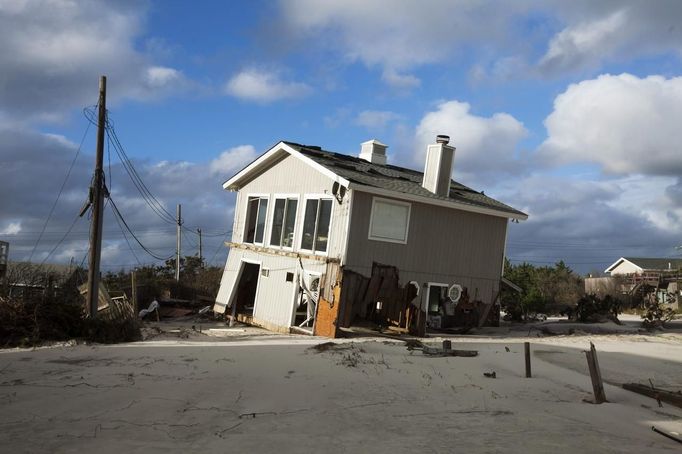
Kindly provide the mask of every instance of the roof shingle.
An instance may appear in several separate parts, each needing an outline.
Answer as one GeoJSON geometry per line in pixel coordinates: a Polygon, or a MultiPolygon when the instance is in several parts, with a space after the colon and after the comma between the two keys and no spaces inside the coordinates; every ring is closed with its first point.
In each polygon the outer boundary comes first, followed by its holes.
{"type": "Polygon", "coordinates": [[[505,204],[459,183],[451,179],[449,197],[442,197],[435,194],[422,187],[423,173],[410,169],[387,164],[387,165],[374,164],[360,158],[324,150],[319,147],[306,145],[290,142],[284,142],[302,154],[308,157],[329,170],[351,182],[367,186],[433,199],[455,202],[481,208],[486,208],[526,217],[524,213],[505,204]]]}

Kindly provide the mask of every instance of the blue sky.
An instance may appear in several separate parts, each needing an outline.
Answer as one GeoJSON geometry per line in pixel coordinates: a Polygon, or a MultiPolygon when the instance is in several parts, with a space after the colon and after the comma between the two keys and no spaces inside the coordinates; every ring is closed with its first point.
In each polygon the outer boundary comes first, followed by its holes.
{"type": "MultiPolygon", "coordinates": [[[[119,138],[145,183],[171,213],[180,202],[188,228],[203,228],[206,257],[218,265],[227,254],[221,243],[230,227],[234,196],[221,190],[220,183],[280,139],[296,141],[357,155],[361,142],[374,137],[388,144],[391,163],[421,169],[424,147],[439,133],[449,134],[457,150],[452,177],[529,213],[529,221],[511,225],[507,253],[516,263],[525,260],[541,265],[562,259],[581,273],[601,270],[621,256],[675,256],[682,241],[682,155],[679,151],[682,90],[680,50],[682,46],[682,6],[679,2],[599,1],[331,1],[295,0],[275,2],[163,1],[26,1],[0,1],[0,240],[10,241],[13,260],[80,262],[86,252],[87,220],[78,221],[66,236],[87,192],[96,139],[92,127],[42,236],[40,234],[88,124],[81,109],[96,102],[98,75],[108,75],[108,106],[119,138]]],[[[163,256],[172,254],[175,227],[157,217],[141,200],[112,149],[110,184],[116,204],[144,244],[163,256]]],[[[132,253],[110,213],[107,219],[103,267],[113,269],[154,261],[134,245],[132,253]]],[[[194,253],[198,237],[186,231],[187,253],[194,253]]]]}

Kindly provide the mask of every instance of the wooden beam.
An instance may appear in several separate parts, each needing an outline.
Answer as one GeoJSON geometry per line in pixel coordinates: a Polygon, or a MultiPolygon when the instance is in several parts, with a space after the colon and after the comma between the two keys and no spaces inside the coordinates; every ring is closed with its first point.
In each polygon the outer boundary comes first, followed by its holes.
{"type": "Polygon", "coordinates": [[[596,352],[594,345],[590,341],[590,350],[586,351],[587,360],[595,398],[595,403],[600,404],[606,402],[606,398],[596,352]]]}
{"type": "Polygon", "coordinates": [[[336,258],[332,258],[324,256],[286,251],[242,243],[226,242],[224,243],[228,248],[247,250],[260,253],[263,253],[275,256],[281,256],[293,258],[299,258],[309,260],[314,260],[325,263],[340,263],[340,260],[336,258]]]}

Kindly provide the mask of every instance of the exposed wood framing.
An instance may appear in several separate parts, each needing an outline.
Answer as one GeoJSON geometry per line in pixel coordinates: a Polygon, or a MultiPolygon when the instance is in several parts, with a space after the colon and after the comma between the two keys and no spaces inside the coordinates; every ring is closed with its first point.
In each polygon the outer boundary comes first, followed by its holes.
{"type": "Polygon", "coordinates": [[[309,260],[314,260],[326,263],[339,263],[340,259],[321,256],[274,249],[266,247],[253,245],[249,244],[229,242],[224,242],[225,245],[230,248],[247,250],[277,256],[282,256],[294,258],[299,258],[309,260]]]}

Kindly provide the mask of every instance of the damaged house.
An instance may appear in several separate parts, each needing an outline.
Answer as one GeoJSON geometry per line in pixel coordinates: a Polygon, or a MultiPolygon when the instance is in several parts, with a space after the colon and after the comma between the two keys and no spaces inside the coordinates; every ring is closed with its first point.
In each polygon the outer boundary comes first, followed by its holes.
{"type": "Polygon", "coordinates": [[[424,173],[387,164],[386,145],[374,140],[363,143],[358,158],[292,142],[281,141],[224,183],[224,189],[238,192],[229,253],[214,309],[232,319],[282,332],[302,331],[336,338],[338,330],[352,325],[369,323],[405,332],[423,334],[425,327],[440,329],[459,324],[499,320],[498,299],[509,219],[524,220],[528,215],[450,179],[456,153],[447,136],[438,136],[435,144],[428,145],[424,173]]]}
{"type": "Polygon", "coordinates": [[[585,290],[587,294],[607,295],[623,295],[656,299],[660,302],[668,305],[673,309],[679,309],[682,298],[682,259],[676,258],[649,258],[621,257],[611,265],[604,272],[610,275],[606,277],[590,277],[585,279],[585,290]]]}

